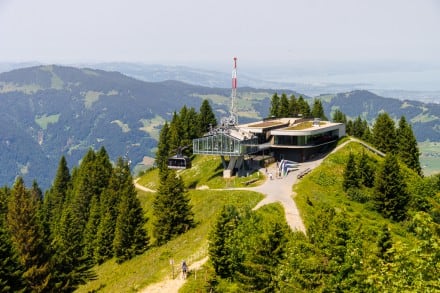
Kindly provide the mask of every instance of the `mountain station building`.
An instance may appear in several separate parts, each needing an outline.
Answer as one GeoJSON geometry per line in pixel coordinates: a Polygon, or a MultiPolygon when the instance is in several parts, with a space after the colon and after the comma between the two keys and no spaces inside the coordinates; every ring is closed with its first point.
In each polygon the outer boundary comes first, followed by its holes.
{"type": "Polygon", "coordinates": [[[221,156],[224,168],[224,177],[230,177],[235,174],[242,176],[248,173],[254,159],[259,156],[269,156],[278,161],[284,160],[288,160],[300,163],[319,157],[333,149],[339,138],[345,136],[345,124],[326,121],[322,121],[319,119],[289,118],[271,118],[262,121],[228,127],[219,127],[212,130],[203,137],[199,138],[193,140],[193,154],[216,155],[221,156]],[[225,160],[228,156],[229,161],[225,160]]]}

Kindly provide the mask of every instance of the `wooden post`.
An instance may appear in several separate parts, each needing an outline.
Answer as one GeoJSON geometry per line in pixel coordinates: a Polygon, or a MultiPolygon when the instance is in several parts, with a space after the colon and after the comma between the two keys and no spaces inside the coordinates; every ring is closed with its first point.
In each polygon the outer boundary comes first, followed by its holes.
{"type": "Polygon", "coordinates": [[[174,259],[170,259],[170,264],[172,268],[172,279],[174,279],[174,259]]]}

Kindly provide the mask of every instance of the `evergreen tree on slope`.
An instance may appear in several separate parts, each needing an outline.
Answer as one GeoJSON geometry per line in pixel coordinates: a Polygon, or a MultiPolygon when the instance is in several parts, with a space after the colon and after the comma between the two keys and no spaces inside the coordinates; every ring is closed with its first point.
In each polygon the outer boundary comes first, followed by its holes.
{"type": "Polygon", "coordinates": [[[240,220],[240,216],[235,206],[229,205],[223,206],[223,208],[219,216],[211,233],[209,241],[209,255],[215,271],[217,275],[223,278],[231,278],[236,270],[233,259],[230,257],[233,256],[231,242],[235,230],[239,224],[240,220]]]}
{"type": "Polygon", "coordinates": [[[362,184],[367,187],[373,187],[374,183],[374,169],[370,163],[369,157],[367,156],[365,152],[362,152],[361,158],[359,159],[358,168],[359,176],[362,184]]]}
{"type": "Polygon", "coordinates": [[[203,101],[199,111],[198,120],[199,131],[198,136],[200,136],[204,134],[209,131],[210,126],[214,127],[217,125],[217,121],[214,113],[208,100],[207,99],[203,100],[203,101]]]}
{"type": "Polygon", "coordinates": [[[7,208],[7,203],[9,199],[10,193],[7,188],[0,189],[0,292],[16,292],[24,289],[24,284],[22,278],[23,269],[19,262],[18,257],[14,249],[11,241],[11,237],[8,231],[6,220],[7,208]]]}
{"type": "Polygon", "coordinates": [[[278,116],[281,117],[289,117],[289,101],[286,94],[284,93],[282,93],[280,100],[279,108],[278,112],[278,116]]]}
{"type": "MultiPolygon", "coordinates": [[[[128,164],[119,157],[118,162],[112,177],[110,188],[113,188],[114,195],[119,195],[119,201],[113,243],[113,253],[119,263],[131,258],[136,255],[144,252],[148,248],[149,240],[145,228],[146,220],[134,186],[133,181],[128,164]]],[[[111,239],[111,229],[107,228],[107,239],[111,239]]],[[[113,198],[115,203],[117,199],[113,198]]]]}
{"type": "Polygon", "coordinates": [[[194,226],[193,213],[189,201],[190,201],[185,192],[183,182],[181,178],[176,176],[175,170],[167,170],[161,180],[161,182],[153,204],[153,214],[155,219],[153,231],[155,237],[158,245],[164,244],[165,243],[176,236],[185,232],[194,226]]]}
{"type": "Polygon", "coordinates": [[[360,183],[359,173],[356,165],[355,158],[353,153],[350,153],[349,156],[343,175],[343,187],[344,191],[346,191],[350,188],[359,188],[359,181],[360,183]]]}
{"type": "Polygon", "coordinates": [[[244,289],[248,292],[276,292],[277,286],[277,268],[283,258],[285,250],[285,245],[287,241],[286,235],[288,230],[287,226],[277,223],[269,223],[269,224],[265,231],[257,237],[257,242],[250,248],[251,250],[243,263],[243,267],[240,272],[239,277],[244,289]]]}
{"type": "Polygon", "coordinates": [[[403,115],[399,121],[398,127],[396,131],[397,138],[398,154],[399,158],[410,168],[416,172],[420,175],[422,175],[422,172],[419,159],[420,153],[418,148],[417,141],[413,133],[411,125],[407,123],[405,118],[403,115]]]}
{"type": "Polygon", "coordinates": [[[167,169],[168,159],[169,153],[170,155],[169,134],[169,125],[166,121],[160,132],[155,161],[160,173],[165,170],[167,169]]]}
{"type": "Polygon", "coordinates": [[[346,124],[347,123],[347,119],[345,114],[341,111],[338,109],[337,108],[333,114],[332,119],[333,122],[342,123],[346,124]]]}
{"type": "Polygon", "coordinates": [[[323,106],[321,100],[317,99],[314,99],[313,106],[311,112],[312,116],[315,118],[320,118],[323,120],[328,120],[324,112],[323,106]]]}
{"type": "Polygon", "coordinates": [[[66,202],[68,190],[70,189],[70,175],[66,160],[63,155],[60,160],[55,178],[53,184],[49,190],[45,195],[43,201],[43,205],[42,212],[44,220],[44,224],[47,232],[51,235],[51,239],[55,232],[60,220],[64,204],[66,202]]]}
{"type": "Polygon", "coordinates": [[[269,110],[269,116],[272,117],[281,117],[279,116],[280,102],[280,98],[277,93],[274,93],[271,99],[271,104],[269,110]]]}
{"type": "Polygon", "coordinates": [[[298,99],[299,114],[301,114],[303,118],[307,118],[311,117],[311,110],[309,105],[307,101],[301,96],[298,99]]]}
{"type": "Polygon", "coordinates": [[[33,291],[40,292],[48,289],[49,283],[51,276],[49,260],[47,253],[47,248],[44,240],[44,232],[38,215],[41,203],[41,199],[36,192],[31,192],[26,189],[22,178],[20,176],[15,183],[8,203],[7,222],[13,245],[18,254],[20,262],[24,269],[23,277],[28,288],[33,291]]]}
{"type": "Polygon", "coordinates": [[[396,153],[397,142],[396,137],[395,123],[394,122],[387,113],[380,113],[377,117],[374,125],[372,131],[372,136],[373,144],[380,150],[386,153],[396,153]]]}
{"type": "Polygon", "coordinates": [[[298,103],[296,98],[293,94],[290,96],[289,103],[289,117],[297,117],[299,112],[298,105],[298,103]]]}
{"type": "Polygon", "coordinates": [[[376,174],[374,189],[374,201],[376,209],[385,217],[398,221],[404,220],[406,216],[406,212],[409,201],[409,196],[406,190],[406,185],[399,166],[396,156],[392,154],[388,154],[376,174]]]}

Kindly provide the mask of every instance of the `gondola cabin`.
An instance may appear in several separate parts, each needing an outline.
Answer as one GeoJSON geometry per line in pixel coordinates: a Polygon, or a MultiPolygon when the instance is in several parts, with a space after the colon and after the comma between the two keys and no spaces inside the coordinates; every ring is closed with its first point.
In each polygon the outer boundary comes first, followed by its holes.
{"type": "Polygon", "coordinates": [[[176,155],[169,158],[168,159],[168,168],[171,169],[186,169],[191,168],[191,161],[189,157],[181,155],[176,155]]]}

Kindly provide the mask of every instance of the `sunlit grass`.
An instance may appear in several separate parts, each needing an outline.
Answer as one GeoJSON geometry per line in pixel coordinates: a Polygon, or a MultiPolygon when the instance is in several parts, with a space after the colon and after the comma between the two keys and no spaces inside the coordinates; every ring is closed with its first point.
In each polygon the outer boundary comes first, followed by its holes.
{"type": "Polygon", "coordinates": [[[379,164],[384,159],[368,151],[368,150],[358,143],[354,142],[350,142],[341,149],[327,157],[320,166],[307,175],[297,184],[293,188],[296,194],[294,199],[297,205],[304,223],[307,228],[319,215],[318,210],[324,206],[332,207],[338,212],[345,212],[352,221],[352,224],[361,226],[367,229],[372,236],[379,231],[384,224],[388,224],[394,235],[400,239],[400,235],[407,235],[402,226],[383,218],[379,213],[374,210],[371,201],[363,204],[350,199],[342,188],[343,178],[343,174],[350,152],[359,156],[364,152],[379,164]]]}
{"type": "MultiPolygon", "coordinates": [[[[207,279],[215,275],[212,265],[208,262],[200,268],[198,270],[190,272],[189,278],[182,288],[178,292],[185,293],[202,292],[206,292],[207,279]]],[[[274,203],[263,206],[254,212],[262,217],[264,223],[272,222],[273,223],[280,223],[286,225],[284,210],[280,203],[274,203]]],[[[233,284],[229,283],[223,288],[229,292],[237,292],[238,287],[233,284]]],[[[223,280],[223,282],[228,282],[227,280],[223,280]]]]}
{"type": "MultiPolygon", "coordinates": [[[[264,197],[260,194],[247,191],[220,191],[206,190],[202,191],[192,190],[189,194],[195,215],[196,227],[193,229],[162,246],[150,248],[147,252],[121,264],[117,264],[113,259],[95,268],[99,278],[79,288],[78,292],[89,292],[93,291],[108,292],[135,292],[145,287],[150,284],[160,281],[167,277],[172,277],[172,268],[170,264],[170,259],[174,260],[176,272],[182,259],[188,260],[189,265],[194,261],[201,259],[207,255],[207,242],[209,232],[223,205],[228,204],[233,204],[239,207],[252,207],[264,197]]],[[[151,206],[155,195],[150,193],[139,192],[139,197],[143,206],[147,216],[151,218],[151,206]]],[[[151,225],[147,225],[151,235],[151,225]]]]}
{"type": "MultiPolygon", "coordinates": [[[[260,184],[265,180],[265,176],[259,172],[249,172],[248,176],[240,177],[233,176],[232,178],[223,178],[223,166],[219,156],[207,156],[200,155],[196,156],[193,156],[191,168],[177,171],[177,174],[183,178],[186,188],[193,189],[212,189],[231,188],[256,186],[260,184]]],[[[159,186],[158,171],[156,168],[148,171],[139,179],[138,183],[153,190],[157,190],[159,186]]]]}

